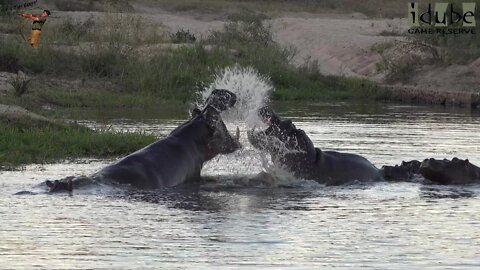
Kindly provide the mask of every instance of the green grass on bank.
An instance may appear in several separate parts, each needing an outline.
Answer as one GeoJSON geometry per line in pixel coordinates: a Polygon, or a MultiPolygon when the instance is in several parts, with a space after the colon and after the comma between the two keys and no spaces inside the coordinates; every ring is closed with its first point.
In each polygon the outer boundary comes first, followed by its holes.
{"type": "Polygon", "coordinates": [[[82,108],[86,107],[103,108],[116,108],[120,107],[124,108],[145,107],[153,107],[163,103],[164,102],[149,94],[139,95],[128,93],[121,93],[103,90],[85,89],[78,91],[72,91],[67,89],[57,88],[52,89],[45,89],[37,92],[36,95],[37,100],[41,103],[45,103],[66,108],[82,108]]]}
{"type": "Polygon", "coordinates": [[[33,90],[27,94],[20,97],[12,95],[0,95],[0,104],[16,105],[28,109],[33,112],[55,118],[62,117],[62,115],[58,115],[56,108],[91,108],[97,110],[107,109],[108,110],[123,109],[146,108],[151,109],[160,107],[179,106],[183,107],[188,106],[179,101],[165,101],[157,97],[150,95],[142,95],[123,93],[119,93],[112,91],[103,90],[85,89],[74,91],[63,88],[54,88],[52,89],[47,89],[33,90]]]}
{"type": "Polygon", "coordinates": [[[84,127],[72,125],[58,126],[50,125],[20,124],[16,123],[14,124],[0,121],[0,158],[0,169],[11,169],[20,166],[33,163],[47,163],[61,160],[90,157],[102,158],[122,156],[133,152],[155,141],[154,136],[142,134],[128,133],[122,133],[106,131],[93,131],[84,127]]]}
{"type": "Polygon", "coordinates": [[[317,100],[328,101],[346,100],[359,101],[368,101],[372,102],[377,101],[389,101],[389,93],[377,84],[371,81],[365,79],[334,76],[326,76],[325,81],[317,82],[317,84],[322,84],[322,87],[316,88],[301,88],[291,91],[291,88],[277,88],[272,97],[273,100],[279,100],[286,101],[290,100],[299,101],[317,100]],[[333,88],[338,90],[336,91],[330,91],[328,90],[333,88]]]}

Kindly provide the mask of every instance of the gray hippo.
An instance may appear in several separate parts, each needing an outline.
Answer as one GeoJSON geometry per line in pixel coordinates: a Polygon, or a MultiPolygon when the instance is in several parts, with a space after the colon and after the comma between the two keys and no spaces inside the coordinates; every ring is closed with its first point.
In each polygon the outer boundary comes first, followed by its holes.
{"type": "Polygon", "coordinates": [[[226,127],[219,113],[235,105],[236,99],[234,94],[226,90],[214,90],[203,110],[194,109],[190,120],[173,130],[167,137],[149,145],[121,159],[116,161],[90,176],[70,177],[60,180],[44,182],[51,192],[64,191],[72,191],[74,188],[99,181],[130,185],[142,189],[157,189],[165,187],[172,187],[187,183],[199,182],[201,169],[205,162],[220,154],[226,154],[231,153],[240,148],[238,127],[236,138],[232,137],[226,127]]]}
{"type": "Polygon", "coordinates": [[[480,168],[470,163],[468,159],[464,160],[454,157],[451,161],[447,159],[441,160],[437,160],[432,158],[424,160],[421,164],[419,170],[420,174],[426,179],[431,181],[432,183],[446,185],[455,184],[453,185],[462,184],[467,184],[480,183],[480,168]]]}
{"type": "Polygon", "coordinates": [[[380,170],[383,177],[386,181],[413,181],[414,179],[418,179],[419,174],[419,170],[421,162],[417,160],[413,160],[408,162],[404,161],[399,165],[391,166],[383,166],[380,170]]]}
{"type": "Polygon", "coordinates": [[[269,126],[266,130],[258,132],[254,130],[248,131],[248,138],[250,142],[255,148],[266,151],[271,155],[273,163],[282,167],[293,173],[297,177],[306,179],[315,180],[320,183],[330,185],[338,185],[356,181],[366,182],[383,180],[381,173],[374,165],[365,158],[359,155],[332,151],[323,151],[315,147],[310,139],[303,130],[297,129],[293,123],[289,120],[281,120],[268,106],[259,109],[259,117],[269,126]]]}
{"type": "MultiPolygon", "coordinates": [[[[480,168],[472,164],[467,160],[456,159],[446,160],[425,159],[422,163],[418,160],[404,161],[399,165],[391,166],[384,166],[379,170],[365,158],[358,155],[333,151],[323,151],[315,147],[303,130],[299,129],[289,120],[283,120],[279,117],[268,107],[262,107],[259,112],[260,118],[269,126],[266,130],[258,132],[252,130],[248,132],[248,139],[255,148],[266,151],[271,155],[273,163],[286,169],[291,172],[297,177],[315,180],[320,183],[331,185],[338,185],[356,181],[364,182],[379,181],[396,181],[417,182],[425,184],[463,184],[480,183],[480,168]]],[[[254,180],[271,181],[271,176],[261,172],[254,180]]]]}

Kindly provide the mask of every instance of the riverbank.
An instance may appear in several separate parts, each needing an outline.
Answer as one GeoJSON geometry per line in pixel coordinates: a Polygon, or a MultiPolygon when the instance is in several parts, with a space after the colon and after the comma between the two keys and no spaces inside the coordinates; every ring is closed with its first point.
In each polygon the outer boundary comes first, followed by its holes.
{"type": "Polygon", "coordinates": [[[52,120],[37,114],[28,111],[18,106],[8,106],[0,104],[0,150],[0,169],[17,169],[21,166],[33,163],[50,163],[68,159],[74,159],[91,157],[100,158],[109,158],[125,155],[135,151],[155,141],[155,136],[139,133],[114,132],[107,130],[93,130],[83,126],[52,120]]]}
{"type": "Polygon", "coordinates": [[[449,91],[444,91],[430,88],[407,86],[385,85],[387,86],[382,86],[390,100],[400,102],[414,104],[428,104],[450,106],[457,106],[474,109],[480,109],[480,92],[458,91],[453,90],[449,91]]]}
{"type": "MultiPolygon", "coordinates": [[[[4,38],[0,43],[0,69],[7,73],[3,82],[3,93],[21,93],[16,96],[30,96],[31,103],[41,103],[66,107],[75,106],[97,107],[142,106],[154,103],[191,102],[203,87],[209,84],[223,68],[236,65],[252,67],[264,76],[269,77],[276,90],[271,97],[278,100],[327,100],[364,99],[376,100],[381,94],[375,83],[367,79],[334,75],[321,74],[317,61],[307,61],[301,65],[296,65],[291,61],[297,49],[282,46],[275,40],[272,28],[265,20],[265,15],[243,12],[231,16],[220,28],[200,37],[186,29],[170,32],[138,15],[116,13],[96,14],[91,18],[81,21],[79,28],[73,27],[73,22],[67,18],[50,23],[51,31],[45,35],[43,46],[34,51],[25,46],[19,46],[14,34],[4,34],[4,38]],[[125,21],[130,20],[118,30],[118,25],[112,25],[112,21],[125,21]],[[18,72],[25,74],[24,78],[19,78],[18,72]],[[17,91],[23,84],[25,89],[17,91]]],[[[8,26],[13,27],[14,17],[2,21],[8,26]]],[[[0,97],[4,103],[18,102],[10,98],[0,97]]]]}
{"type": "MultiPolygon", "coordinates": [[[[13,76],[22,70],[32,81],[27,92],[33,96],[34,102],[49,106],[114,107],[191,102],[202,88],[210,83],[218,70],[232,65],[251,66],[270,79],[276,90],[272,95],[273,100],[369,100],[373,102],[388,100],[417,102],[424,99],[405,97],[405,91],[392,92],[392,89],[413,89],[423,96],[424,89],[433,89],[432,93],[439,92],[480,92],[480,62],[474,61],[478,54],[477,49],[459,50],[451,48],[449,39],[422,40],[405,34],[408,27],[398,11],[401,6],[392,0],[381,13],[371,5],[357,5],[351,1],[320,3],[301,3],[292,13],[293,1],[281,3],[251,1],[244,3],[232,3],[221,0],[209,1],[202,5],[192,0],[174,2],[165,0],[160,2],[140,1],[124,1],[112,7],[93,5],[84,5],[77,1],[68,9],[58,1],[49,2],[48,7],[55,11],[56,17],[48,22],[48,29],[42,37],[42,46],[37,51],[23,45],[14,29],[19,21],[15,16],[2,17],[0,31],[3,39],[0,43],[0,69],[13,76]],[[252,12],[252,6],[262,13],[252,12]]],[[[0,77],[0,94],[13,90],[5,80],[0,77]]],[[[473,40],[468,37],[457,37],[464,48],[470,48],[473,40]]],[[[425,103],[436,103],[435,99],[425,103]]]]}

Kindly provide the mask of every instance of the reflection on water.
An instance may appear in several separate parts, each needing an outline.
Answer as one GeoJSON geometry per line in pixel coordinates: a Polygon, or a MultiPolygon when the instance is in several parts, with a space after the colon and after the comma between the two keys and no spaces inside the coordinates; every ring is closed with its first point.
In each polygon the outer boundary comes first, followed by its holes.
{"type": "MultiPolygon", "coordinates": [[[[307,183],[291,188],[228,188],[212,189],[196,187],[189,191],[173,190],[162,192],[116,192],[86,194],[82,193],[50,195],[14,196],[10,194],[30,187],[48,178],[62,178],[68,175],[90,174],[110,161],[100,160],[81,160],[76,162],[27,167],[25,171],[0,171],[0,268],[97,269],[198,269],[278,268],[301,269],[480,269],[480,186],[424,186],[414,183],[381,183],[365,186],[326,187],[307,183]]],[[[472,163],[480,165],[479,134],[480,117],[467,111],[415,106],[338,104],[279,104],[275,106],[282,116],[290,118],[310,135],[316,146],[323,149],[347,151],[364,155],[378,166],[398,163],[402,160],[453,157],[469,158],[472,163]]],[[[163,120],[161,113],[136,114],[125,120],[126,112],[105,114],[99,119],[92,112],[74,113],[82,123],[95,127],[104,127],[106,123],[113,123],[111,128],[121,130],[144,128],[160,137],[166,134],[186,117],[186,109],[181,108],[179,114],[163,120]]],[[[208,176],[222,175],[217,182],[261,171],[258,154],[242,137],[245,148],[234,156],[216,158],[205,166],[204,174],[208,176]]],[[[237,124],[246,132],[244,123],[232,123],[231,130],[237,124]]]]}

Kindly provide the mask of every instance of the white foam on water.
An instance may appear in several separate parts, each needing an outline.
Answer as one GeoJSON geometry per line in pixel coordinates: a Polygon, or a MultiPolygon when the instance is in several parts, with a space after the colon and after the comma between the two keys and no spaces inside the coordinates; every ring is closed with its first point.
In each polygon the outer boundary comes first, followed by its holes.
{"type": "Polygon", "coordinates": [[[215,75],[213,83],[206,87],[202,93],[202,98],[201,103],[205,102],[205,101],[214,89],[226,89],[236,94],[237,98],[237,102],[233,108],[223,113],[222,116],[225,121],[238,121],[245,122],[248,127],[258,126],[262,125],[257,113],[259,108],[260,108],[269,101],[269,95],[274,90],[269,77],[259,74],[253,67],[242,67],[236,64],[235,66],[227,67],[215,75]]]}
{"type": "Polygon", "coordinates": [[[262,152],[259,157],[261,158],[263,171],[269,175],[269,180],[273,182],[269,183],[274,187],[308,187],[315,188],[322,187],[324,186],[312,180],[299,179],[286,169],[273,163],[270,158],[268,154],[262,152]]]}

